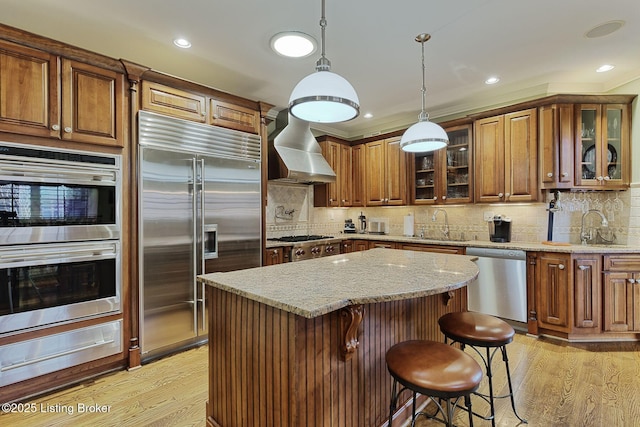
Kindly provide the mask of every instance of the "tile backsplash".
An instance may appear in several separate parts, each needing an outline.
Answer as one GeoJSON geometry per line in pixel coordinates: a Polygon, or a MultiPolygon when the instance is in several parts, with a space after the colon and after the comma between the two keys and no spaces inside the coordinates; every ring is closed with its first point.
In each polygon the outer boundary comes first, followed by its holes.
{"type": "MultiPolygon", "coordinates": [[[[545,202],[522,204],[490,204],[350,208],[313,208],[313,186],[285,184],[268,182],[268,201],[265,219],[268,237],[279,237],[284,235],[315,234],[338,236],[342,233],[345,219],[351,219],[356,223],[361,211],[367,218],[389,218],[389,234],[402,235],[404,231],[404,217],[410,214],[414,216],[414,232],[417,236],[422,230],[427,237],[439,237],[444,223],[444,215],[438,215],[435,222],[431,220],[435,209],[444,209],[447,213],[452,239],[489,241],[488,225],[484,219],[486,215],[504,215],[512,219],[512,241],[537,242],[547,240],[547,230],[549,215],[547,208],[552,196],[549,192],[544,192],[545,202]]],[[[633,185],[629,191],[586,192],[560,192],[559,203],[560,210],[554,214],[553,241],[579,243],[582,214],[590,209],[600,210],[606,217],[616,237],[616,243],[640,246],[640,185],[633,185]]],[[[586,225],[590,226],[600,224],[597,215],[589,215],[586,219],[586,225]]]]}

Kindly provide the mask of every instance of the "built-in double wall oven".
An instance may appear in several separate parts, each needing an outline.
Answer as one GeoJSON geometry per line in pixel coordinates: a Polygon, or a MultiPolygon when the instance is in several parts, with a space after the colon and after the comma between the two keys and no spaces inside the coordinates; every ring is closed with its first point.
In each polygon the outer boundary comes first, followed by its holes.
{"type": "MultiPolygon", "coordinates": [[[[117,155],[56,149],[0,142],[0,337],[121,312],[121,157],[117,155]]],[[[122,351],[121,320],[60,334],[51,338],[51,345],[44,348],[42,339],[0,346],[0,386],[122,351]]]]}

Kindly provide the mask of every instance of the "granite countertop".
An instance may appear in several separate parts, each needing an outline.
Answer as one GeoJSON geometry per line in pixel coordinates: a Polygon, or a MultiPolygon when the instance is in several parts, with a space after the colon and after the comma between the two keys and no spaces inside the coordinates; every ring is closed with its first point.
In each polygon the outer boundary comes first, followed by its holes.
{"type": "MultiPolygon", "coordinates": [[[[462,241],[454,240],[443,240],[395,235],[353,234],[341,234],[334,237],[345,240],[367,240],[422,244],[446,246],[469,247],[496,248],[529,251],[537,251],[567,253],[640,253],[640,246],[622,245],[594,245],[568,244],[556,245],[544,244],[541,242],[517,242],[499,243],[487,241],[475,240],[466,240],[462,241]]],[[[281,242],[267,241],[266,248],[271,248],[285,246],[291,246],[291,243],[285,244],[281,242]]]]}
{"type": "Polygon", "coordinates": [[[474,257],[403,250],[371,249],[371,250],[276,265],[222,273],[212,273],[198,276],[198,280],[208,285],[308,318],[314,318],[350,305],[382,302],[408,299],[443,293],[465,286],[478,276],[478,268],[473,261],[474,257]]]}

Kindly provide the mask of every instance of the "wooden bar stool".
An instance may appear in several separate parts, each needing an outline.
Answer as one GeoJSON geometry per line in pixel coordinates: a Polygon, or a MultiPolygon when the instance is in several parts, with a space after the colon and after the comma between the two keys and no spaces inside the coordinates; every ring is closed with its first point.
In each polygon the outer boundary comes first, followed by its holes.
{"type": "Polygon", "coordinates": [[[440,331],[445,335],[445,344],[449,340],[460,343],[463,350],[469,345],[481,357],[485,365],[489,388],[489,395],[475,393],[489,403],[491,412],[489,417],[483,417],[478,414],[474,414],[492,422],[492,426],[495,426],[495,412],[494,399],[509,397],[515,415],[523,424],[528,422],[517,413],[515,405],[514,396],[509,367],[506,345],[512,341],[515,334],[514,329],[506,322],[496,317],[484,314],[472,312],[454,312],[442,316],[439,320],[440,331]],[[505,365],[509,390],[508,394],[500,396],[494,396],[492,377],[492,359],[499,348],[505,365]],[[483,348],[487,351],[485,356],[478,348],[483,348]]]}
{"type": "Polygon", "coordinates": [[[458,349],[439,342],[423,340],[412,340],[399,343],[391,347],[386,354],[386,363],[393,380],[389,419],[388,426],[391,427],[393,415],[396,409],[399,394],[406,390],[411,390],[413,394],[412,426],[414,426],[417,415],[422,415],[439,420],[449,426],[453,426],[453,416],[459,400],[463,397],[469,416],[469,424],[473,427],[473,418],[470,395],[478,388],[482,378],[482,370],[479,364],[469,355],[458,349]],[[438,408],[433,416],[423,412],[416,414],[416,393],[431,397],[438,408]],[[446,400],[446,413],[439,400],[446,400]],[[404,387],[397,392],[397,382],[404,387]],[[436,418],[439,411],[442,415],[443,419],[436,418]]]}

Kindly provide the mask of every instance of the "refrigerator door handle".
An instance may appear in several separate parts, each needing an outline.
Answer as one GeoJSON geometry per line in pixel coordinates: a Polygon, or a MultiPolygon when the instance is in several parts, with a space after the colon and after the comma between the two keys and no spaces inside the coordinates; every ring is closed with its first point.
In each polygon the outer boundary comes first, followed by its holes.
{"type": "Polygon", "coordinates": [[[197,296],[197,283],[196,276],[198,273],[198,243],[197,239],[198,233],[198,208],[197,204],[198,200],[198,183],[199,185],[197,159],[193,156],[192,163],[193,182],[192,205],[192,212],[193,242],[192,250],[193,252],[193,295],[194,299],[193,314],[193,330],[197,335],[198,327],[197,304],[198,299],[197,296]]]}
{"type": "MultiPolygon", "coordinates": [[[[212,232],[205,227],[205,160],[200,158],[200,171],[201,175],[200,186],[200,224],[202,232],[201,241],[201,274],[205,274],[206,270],[205,266],[207,258],[217,258],[217,224],[212,232]],[[210,236],[213,235],[215,249],[212,255],[209,243],[210,236]]],[[[200,330],[205,330],[206,314],[205,293],[204,282],[201,285],[201,298],[197,300],[201,305],[202,321],[200,325],[200,330]]]]}

